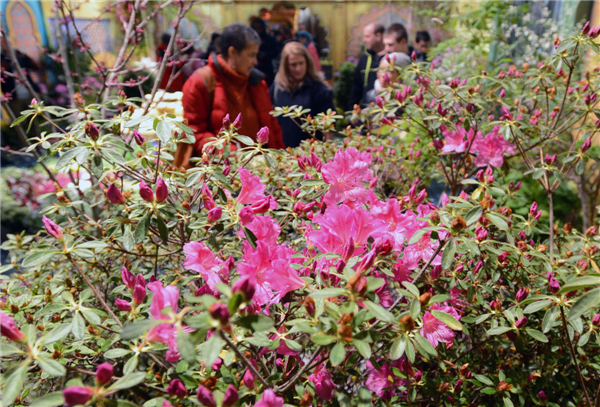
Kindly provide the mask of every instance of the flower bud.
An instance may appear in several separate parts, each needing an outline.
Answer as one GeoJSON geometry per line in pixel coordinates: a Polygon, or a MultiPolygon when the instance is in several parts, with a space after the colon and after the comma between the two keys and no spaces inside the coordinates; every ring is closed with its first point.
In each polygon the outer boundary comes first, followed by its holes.
{"type": "Polygon", "coordinates": [[[417,60],[417,56],[416,51],[413,50],[412,55],[411,53],[411,57],[412,61],[416,61],[417,60]]]}
{"type": "Polygon", "coordinates": [[[347,262],[352,256],[354,252],[355,247],[354,246],[354,240],[352,236],[350,236],[350,237],[343,246],[341,259],[345,262],[347,262]]]}
{"type": "Polygon", "coordinates": [[[383,108],[384,104],[384,101],[382,97],[378,95],[376,98],[375,104],[380,108],[383,108]]]}
{"type": "Polygon", "coordinates": [[[557,280],[556,280],[554,276],[550,275],[548,279],[549,289],[549,290],[552,294],[556,294],[559,290],[560,292],[561,287],[557,280]]]}
{"type": "Polygon", "coordinates": [[[153,192],[151,188],[142,180],[141,180],[139,184],[139,191],[140,195],[144,201],[148,202],[152,202],[154,198],[153,192]]]}
{"type": "Polygon", "coordinates": [[[124,266],[122,268],[122,280],[125,285],[131,290],[133,290],[135,286],[135,278],[133,274],[124,266]]]}
{"type": "Polygon", "coordinates": [[[224,129],[229,129],[229,128],[231,125],[230,117],[227,113],[223,119],[222,125],[224,129]]]}
{"type": "Polygon", "coordinates": [[[13,318],[7,315],[0,311],[0,334],[10,340],[18,342],[24,341],[25,337],[24,333],[20,331],[15,322],[13,318]]]}
{"type": "Polygon", "coordinates": [[[458,379],[454,387],[454,393],[458,393],[461,389],[463,382],[463,380],[462,379],[458,379]]]}
{"type": "Polygon", "coordinates": [[[265,126],[260,129],[257,134],[257,139],[260,143],[264,144],[268,143],[269,139],[269,135],[270,133],[269,128],[265,126]]]}
{"type": "Polygon", "coordinates": [[[247,368],[243,377],[243,380],[244,384],[248,389],[253,390],[255,386],[255,379],[250,370],[247,368]]]}
{"type": "Polygon", "coordinates": [[[596,326],[600,326],[600,314],[596,314],[593,318],[592,321],[592,325],[596,326]]]}
{"type": "Polygon", "coordinates": [[[180,379],[173,379],[169,384],[166,390],[167,393],[171,395],[177,396],[178,398],[182,398],[186,396],[187,392],[187,391],[184,384],[183,383],[180,379]]]}
{"type": "Polygon", "coordinates": [[[516,295],[516,301],[520,303],[521,302],[522,302],[527,298],[529,293],[529,289],[525,288],[520,288],[522,289],[519,289],[516,295]]]}
{"type": "Polygon", "coordinates": [[[146,289],[140,285],[136,285],[133,291],[133,303],[137,305],[141,304],[144,300],[146,297],[146,289]]]}
{"type": "Polygon", "coordinates": [[[156,187],[156,201],[160,203],[167,199],[169,192],[168,187],[162,178],[159,177],[157,180],[156,187]]]}
{"type": "Polygon", "coordinates": [[[581,148],[582,152],[584,152],[588,150],[591,146],[591,137],[590,137],[583,143],[581,148]]]}
{"type": "Polygon", "coordinates": [[[63,239],[63,235],[62,230],[55,222],[48,218],[44,215],[42,218],[43,223],[48,233],[58,240],[62,240],[63,239]]]}
{"type": "Polygon", "coordinates": [[[95,381],[98,386],[102,386],[110,381],[114,374],[114,369],[112,365],[108,363],[103,363],[98,366],[96,370],[95,381]]]}
{"type": "Polygon", "coordinates": [[[557,158],[557,154],[549,155],[547,152],[545,156],[545,161],[547,165],[551,165],[555,163],[557,158]]]}
{"type": "Polygon", "coordinates": [[[213,304],[209,308],[209,312],[211,317],[219,321],[222,325],[226,325],[228,323],[230,315],[229,311],[226,305],[218,302],[213,304]]]}
{"type": "Polygon", "coordinates": [[[534,201],[530,207],[529,214],[535,216],[538,210],[538,206],[537,202],[534,201]]]}
{"type": "Polygon", "coordinates": [[[242,123],[242,113],[240,112],[237,116],[232,125],[236,129],[241,127],[242,123]]]}
{"type": "Polygon", "coordinates": [[[114,204],[123,204],[125,203],[125,199],[118,187],[115,186],[117,185],[111,184],[108,188],[106,192],[106,197],[108,201],[114,204]]]}
{"type": "Polygon", "coordinates": [[[228,165],[224,167],[222,173],[224,176],[228,176],[230,173],[231,169],[232,168],[228,165]]]}
{"type": "Polygon", "coordinates": [[[526,325],[527,321],[527,318],[525,317],[521,317],[516,321],[515,326],[518,328],[522,328],[526,325]]]}
{"type": "Polygon", "coordinates": [[[215,207],[208,212],[207,218],[208,222],[212,223],[217,221],[221,219],[222,213],[222,208],[220,207],[215,207]]]}
{"type": "Polygon", "coordinates": [[[132,308],[131,304],[127,301],[122,299],[116,299],[115,302],[115,304],[118,310],[121,311],[130,311],[132,308]]]}
{"type": "Polygon", "coordinates": [[[239,397],[238,392],[238,391],[234,386],[230,384],[226,390],[224,396],[224,398],[222,404],[223,407],[230,407],[234,405],[237,401],[239,397]]]}
{"type": "Polygon", "coordinates": [[[413,318],[409,315],[407,315],[404,317],[399,319],[399,321],[403,324],[404,328],[405,331],[410,332],[415,329],[415,322],[413,318]]]}
{"type": "Polygon", "coordinates": [[[71,407],[78,405],[83,405],[87,403],[92,397],[94,393],[94,389],[87,387],[73,386],[63,390],[64,406],[71,407]]]}
{"type": "Polygon", "coordinates": [[[133,132],[134,139],[136,143],[140,146],[144,144],[146,140],[145,139],[145,138],[138,130],[134,129],[133,132]]]}
{"type": "Polygon", "coordinates": [[[301,398],[300,403],[299,403],[301,407],[310,406],[312,406],[313,402],[313,396],[310,392],[306,392],[301,398]]]}
{"type": "Polygon", "coordinates": [[[358,266],[358,273],[362,273],[372,267],[375,261],[375,259],[377,255],[375,251],[376,250],[372,250],[366,254],[362,259],[358,266]]]}
{"type": "Polygon", "coordinates": [[[99,136],[99,131],[97,127],[94,123],[90,122],[86,122],[85,126],[84,127],[85,133],[86,135],[94,140],[97,140],[99,136]]]}
{"type": "Polygon", "coordinates": [[[315,316],[316,308],[315,302],[313,298],[308,296],[307,296],[304,301],[304,305],[307,312],[311,317],[314,317],[315,316]]]}
{"type": "Polygon", "coordinates": [[[429,302],[432,297],[432,295],[430,292],[426,292],[419,297],[419,300],[421,307],[425,307],[429,302]]]}
{"type": "Polygon", "coordinates": [[[262,198],[250,206],[253,214],[259,214],[267,212],[269,210],[271,201],[271,196],[267,196],[262,198]]]}
{"type": "Polygon", "coordinates": [[[256,290],[256,283],[252,281],[250,277],[244,276],[237,280],[237,282],[233,285],[232,289],[234,293],[238,292],[242,293],[246,301],[252,300],[256,290]]]}
{"type": "Polygon", "coordinates": [[[583,35],[587,35],[590,31],[590,21],[587,21],[583,27],[581,32],[582,32],[583,35]]]}
{"type": "Polygon", "coordinates": [[[247,206],[243,208],[242,208],[238,214],[239,217],[242,224],[243,225],[245,225],[253,221],[254,217],[254,215],[251,208],[247,206]]]}
{"type": "Polygon", "coordinates": [[[212,392],[204,386],[200,385],[197,392],[197,398],[200,403],[204,406],[209,407],[216,407],[216,404],[212,392]]]}
{"type": "Polygon", "coordinates": [[[145,288],[146,286],[146,281],[142,274],[138,274],[135,278],[135,284],[145,288]]]}
{"type": "Polygon", "coordinates": [[[457,232],[459,232],[463,230],[467,227],[466,221],[461,217],[456,217],[452,222],[451,227],[452,231],[457,232]]]}
{"type": "Polygon", "coordinates": [[[547,399],[547,397],[544,391],[542,390],[541,389],[538,393],[538,396],[541,401],[546,401],[547,399]]]}
{"type": "Polygon", "coordinates": [[[385,235],[381,237],[380,237],[374,242],[373,246],[376,253],[385,256],[389,255],[392,252],[393,248],[393,243],[389,235],[385,235]]]}

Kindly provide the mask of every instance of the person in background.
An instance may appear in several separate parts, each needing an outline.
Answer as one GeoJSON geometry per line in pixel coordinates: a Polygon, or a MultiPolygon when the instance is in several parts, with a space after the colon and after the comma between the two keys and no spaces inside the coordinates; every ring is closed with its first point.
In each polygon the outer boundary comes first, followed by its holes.
{"type": "Polygon", "coordinates": [[[265,74],[265,78],[267,85],[271,85],[274,79],[275,73],[273,65],[273,60],[277,58],[279,53],[279,46],[274,36],[269,34],[266,29],[266,23],[260,18],[256,18],[251,21],[251,26],[258,34],[261,40],[257,60],[258,58],[258,63],[257,67],[265,74]]]}
{"type": "Polygon", "coordinates": [[[382,57],[385,53],[383,41],[383,34],[385,30],[384,26],[377,22],[368,24],[364,27],[362,40],[365,46],[365,51],[361,56],[355,70],[352,88],[348,106],[346,106],[346,110],[351,110],[353,106],[362,102],[366,94],[369,90],[373,89],[376,78],[376,70],[382,57]]]}
{"type": "MultiPolygon", "coordinates": [[[[174,60],[172,64],[170,60],[168,62],[160,83],[159,88],[171,92],[182,91],[186,79],[183,71],[182,70],[184,63],[181,59],[179,60],[174,60]]],[[[162,33],[161,43],[156,50],[157,62],[160,64],[165,56],[171,37],[170,33],[162,33]]]]}
{"type": "Polygon", "coordinates": [[[415,42],[415,46],[414,46],[417,56],[417,62],[427,62],[427,52],[428,52],[431,40],[430,33],[429,35],[428,31],[423,30],[416,33],[415,42]]]}
{"type": "Polygon", "coordinates": [[[406,54],[410,56],[410,52],[408,44],[408,36],[406,28],[401,23],[395,23],[389,26],[384,33],[383,38],[384,47],[386,53],[390,53],[401,52],[406,54]]]}
{"type": "Polygon", "coordinates": [[[228,113],[232,122],[241,112],[242,120],[237,132],[256,140],[257,132],[263,127],[269,127],[270,133],[267,147],[272,148],[284,148],[280,127],[277,121],[270,113],[273,108],[269,95],[269,91],[262,72],[254,68],[257,63],[257,57],[261,41],[259,35],[247,25],[240,23],[233,23],[224,28],[220,37],[222,54],[212,53],[209,58],[208,65],[196,71],[184,85],[182,101],[185,119],[194,131],[196,141],[193,145],[182,143],[178,145],[174,162],[177,167],[190,168],[190,158],[201,156],[203,147],[207,139],[218,134],[223,125],[223,119],[228,113]]]}
{"type": "Polygon", "coordinates": [[[207,60],[212,53],[215,52],[218,54],[221,53],[220,46],[220,33],[214,31],[211,35],[211,40],[207,49],[201,56],[202,59],[207,60]]]}
{"type": "Polygon", "coordinates": [[[377,95],[385,88],[401,82],[397,71],[389,69],[392,65],[399,68],[403,68],[411,64],[412,62],[411,58],[406,54],[402,52],[394,52],[387,54],[381,59],[377,73],[377,79],[374,85],[374,89],[366,93],[366,103],[375,102],[377,95]]]}
{"type": "MultiPolygon", "coordinates": [[[[325,112],[329,109],[335,110],[332,92],[322,80],[322,76],[317,70],[313,60],[304,46],[298,42],[289,42],[283,47],[281,62],[273,84],[270,88],[270,93],[274,106],[279,107],[297,105],[311,110],[309,114],[313,117],[319,113],[325,112]]],[[[302,140],[307,139],[311,136],[300,128],[300,122],[288,117],[279,116],[277,118],[283,133],[283,141],[286,147],[298,147],[302,140]]]]}
{"type": "Polygon", "coordinates": [[[319,53],[315,44],[313,38],[312,34],[305,30],[301,30],[296,33],[296,37],[298,38],[298,41],[306,47],[308,52],[312,58],[316,68],[318,72],[321,72],[322,70],[319,53]]]}

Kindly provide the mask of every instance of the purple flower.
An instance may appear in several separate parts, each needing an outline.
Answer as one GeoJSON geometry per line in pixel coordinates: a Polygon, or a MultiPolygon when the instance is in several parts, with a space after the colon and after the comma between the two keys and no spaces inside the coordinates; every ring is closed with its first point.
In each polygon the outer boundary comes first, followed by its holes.
{"type": "Polygon", "coordinates": [[[116,299],[115,302],[116,306],[119,311],[130,311],[132,308],[131,304],[127,301],[122,299],[116,299]]]}
{"type": "Polygon", "coordinates": [[[87,387],[73,386],[63,390],[64,406],[70,407],[78,405],[84,405],[92,398],[94,391],[92,388],[87,387]]]}
{"type": "Polygon", "coordinates": [[[180,379],[175,379],[171,381],[166,390],[167,394],[174,395],[180,398],[184,397],[187,393],[187,391],[183,383],[180,379]]]}
{"type": "Polygon", "coordinates": [[[118,187],[115,186],[117,185],[111,184],[108,188],[106,192],[106,197],[108,201],[114,204],[121,204],[125,203],[125,199],[118,187]]]}
{"type": "Polygon", "coordinates": [[[44,215],[42,219],[42,220],[47,231],[47,232],[55,238],[59,240],[63,240],[63,235],[62,230],[55,222],[48,218],[44,215]]]}
{"type": "Polygon", "coordinates": [[[544,391],[542,390],[541,389],[538,393],[538,397],[539,397],[541,401],[546,401],[547,399],[547,397],[544,391]]]}
{"type": "Polygon", "coordinates": [[[153,192],[151,188],[142,180],[139,184],[139,191],[141,198],[147,202],[152,202],[154,198],[153,192]]]}
{"type": "Polygon", "coordinates": [[[96,369],[96,374],[95,378],[97,386],[102,386],[110,381],[114,374],[114,369],[112,365],[108,363],[101,363],[96,369]]]}

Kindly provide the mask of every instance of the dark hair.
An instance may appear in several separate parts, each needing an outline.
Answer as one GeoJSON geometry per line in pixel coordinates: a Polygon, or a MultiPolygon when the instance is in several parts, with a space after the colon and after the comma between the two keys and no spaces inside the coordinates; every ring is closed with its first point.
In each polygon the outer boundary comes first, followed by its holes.
{"type": "Polygon", "coordinates": [[[384,35],[383,34],[385,30],[385,27],[381,24],[376,22],[375,24],[374,22],[374,33],[375,35],[380,34],[384,35]]]}
{"type": "Polygon", "coordinates": [[[385,36],[394,35],[397,42],[399,42],[403,39],[406,39],[408,42],[408,35],[406,29],[402,24],[398,23],[394,23],[388,27],[384,34],[385,36]]]}
{"type": "Polygon", "coordinates": [[[238,52],[240,52],[247,47],[249,43],[260,44],[261,40],[257,32],[247,25],[237,22],[228,25],[223,28],[220,38],[221,51],[224,57],[228,56],[229,47],[233,46],[238,52]]]}
{"type": "Polygon", "coordinates": [[[168,33],[166,32],[162,34],[161,39],[162,44],[167,45],[169,44],[171,37],[172,36],[168,33]]]}
{"type": "Polygon", "coordinates": [[[415,42],[419,42],[424,41],[428,42],[432,40],[431,39],[429,32],[425,30],[421,31],[418,31],[416,34],[415,42]]]}

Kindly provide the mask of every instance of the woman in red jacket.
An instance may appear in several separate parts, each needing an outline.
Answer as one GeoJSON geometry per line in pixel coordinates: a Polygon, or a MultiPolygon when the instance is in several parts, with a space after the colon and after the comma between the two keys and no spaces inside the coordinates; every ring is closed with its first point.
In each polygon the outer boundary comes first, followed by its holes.
{"type": "Polygon", "coordinates": [[[208,65],[196,71],[186,82],[183,88],[183,101],[184,116],[190,127],[194,129],[196,141],[192,149],[189,145],[181,144],[175,158],[175,165],[190,168],[189,157],[200,156],[207,138],[217,135],[222,126],[223,119],[227,113],[233,119],[242,113],[242,122],[238,132],[255,140],[258,130],[265,125],[270,129],[268,148],[284,148],[280,126],[275,118],[269,114],[273,109],[267,85],[263,79],[264,75],[253,67],[257,64],[257,57],[260,41],[258,34],[248,26],[240,23],[233,23],[224,28],[220,37],[222,54],[210,54],[208,65]]]}

